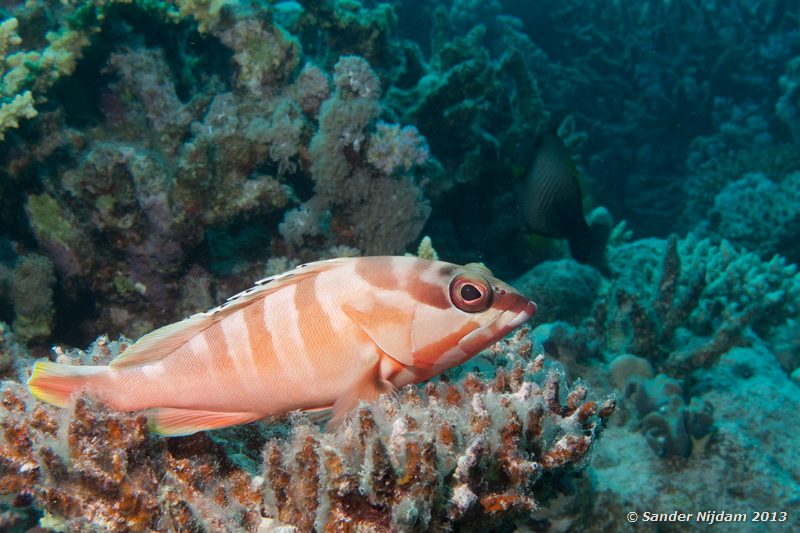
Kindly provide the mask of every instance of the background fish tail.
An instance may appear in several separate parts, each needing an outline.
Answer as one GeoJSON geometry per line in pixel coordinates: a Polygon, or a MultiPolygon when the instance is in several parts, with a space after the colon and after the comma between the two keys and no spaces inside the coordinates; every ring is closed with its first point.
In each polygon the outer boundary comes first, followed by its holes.
{"type": "Polygon", "coordinates": [[[581,219],[582,224],[576,226],[568,237],[570,252],[573,258],[577,261],[581,263],[590,265],[596,268],[604,275],[608,276],[610,272],[605,255],[605,251],[610,233],[610,226],[600,223],[593,223],[589,226],[581,219]]]}

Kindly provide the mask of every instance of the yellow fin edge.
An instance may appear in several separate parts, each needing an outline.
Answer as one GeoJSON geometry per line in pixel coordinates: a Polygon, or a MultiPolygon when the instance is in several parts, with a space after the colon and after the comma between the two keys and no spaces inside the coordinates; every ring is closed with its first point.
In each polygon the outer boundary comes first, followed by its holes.
{"type": "Polygon", "coordinates": [[[27,383],[28,389],[35,398],[58,407],[66,407],[73,393],[88,383],[90,377],[105,371],[107,367],[101,366],[87,366],[65,365],[47,361],[39,361],[34,364],[32,374],[27,383]]]}
{"type": "Polygon", "coordinates": [[[145,411],[148,421],[148,428],[151,433],[164,436],[187,436],[200,431],[216,429],[247,423],[263,418],[261,414],[249,412],[223,412],[178,408],[160,407],[145,411]]]}

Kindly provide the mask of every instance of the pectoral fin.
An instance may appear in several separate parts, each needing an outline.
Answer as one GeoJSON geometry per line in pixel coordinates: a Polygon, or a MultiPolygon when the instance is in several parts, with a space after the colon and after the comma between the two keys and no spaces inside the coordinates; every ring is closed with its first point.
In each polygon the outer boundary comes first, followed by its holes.
{"type": "Polygon", "coordinates": [[[217,429],[250,422],[263,418],[263,415],[249,412],[222,412],[165,407],[146,410],[149,428],[152,433],[168,436],[183,436],[206,430],[217,429]]]}
{"type": "Polygon", "coordinates": [[[395,392],[395,387],[388,381],[381,379],[379,374],[380,362],[374,365],[369,367],[335,402],[332,409],[332,417],[327,427],[330,428],[335,428],[341,423],[347,413],[356,407],[362,400],[368,402],[374,401],[383,394],[390,394],[395,392]]]}

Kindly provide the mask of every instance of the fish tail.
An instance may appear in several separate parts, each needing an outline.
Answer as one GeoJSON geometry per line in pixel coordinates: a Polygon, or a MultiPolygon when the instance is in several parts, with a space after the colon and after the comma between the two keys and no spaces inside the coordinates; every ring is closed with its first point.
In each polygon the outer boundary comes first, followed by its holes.
{"type": "Polygon", "coordinates": [[[613,222],[611,216],[605,208],[596,208],[590,215],[591,219],[589,223],[590,242],[589,263],[599,270],[604,276],[609,277],[611,273],[606,256],[606,250],[613,226],[613,222]]]}
{"type": "Polygon", "coordinates": [[[30,392],[38,399],[59,407],[63,407],[67,405],[73,393],[96,381],[95,377],[108,371],[106,366],[76,366],[42,361],[35,363],[32,374],[27,383],[30,392]]]}

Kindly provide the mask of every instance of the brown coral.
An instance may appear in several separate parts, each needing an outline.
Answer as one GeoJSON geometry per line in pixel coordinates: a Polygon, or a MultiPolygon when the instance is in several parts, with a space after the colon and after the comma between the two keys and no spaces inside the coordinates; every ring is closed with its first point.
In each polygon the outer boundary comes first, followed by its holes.
{"type": "Polygon", "coordinates": [[[531,372],[542,364],[540,360],[524,366],[519,361],[510,374],[500,371],[489,384],[471,373],[461,384],[429,383],[422,389],[406,388],[395,399],[385,398],[373,406],[362,405],[336,433],[321,433],[316,427],[303,423],[295,424],[292,442],[271,442],[264,460],[270,499],[278,508],[278,520],[308,531],[312,526],[319,531],[372,531],[449,528],[461,521],[496,525],[516,514],[525,514],[539,507],[533,493],[540,480],[565,475],[581,465],[602,421],[608,417],[615,407],[610,399],[601,405],[587,399],[587,389],[579,385],[562,400],[560,392],[561,376],[556,370],[531,372]]]}
{"type": "Polygon", "coordinates": [[[222,451],[211,444],[207,436],[176,440],[150,439],[143,416],[113,413],[89,398],[78,398],[68,418],[52,407],[34,401],[23,386],[12,382],[5,382],[0,410],[0,494],[21,497],[61,520],[68,530],[102,529],[114,531],[190,530],[198,524],[205,524],[215,530],[234,528],[254,529],[261,518],[260,508],[261,498],[253,488],[250,476],[228,464],[222,451]]]}
{"type": "MultiPolygon", "coordinates": [[[[238,466],[241,452],[257,454],[265,441],[263,424],[237,427],[235,435],[222,432],[169,439],[150,437],[143,415],[112,412],[89,396],[79,397],[67,411],[35,401],[23,385],[7,380],[0,389],[0,495],[44,511],[68,530],[147,531],[176,530],[257,531],[288,524],[302,531],[343,531],[448,530],[463,524],[501,527],[513,519],[530,517],[565,480],[581,468],[601,426],[614,410],[613,400],[597,403],[582,384],[567,391],[560,368],[546,364],[542,355],[530,361],[530,340],[522,333],[494,347],[514,364],[509,371],[498,369],[488,378],[471,373],[457,382],[446,379],[404,389],[373,404],[362,404],[335,430],[324,432],[302,415],[268,428],[290,436],[271,440],[264,449],[261,475],[238,466]],[[237,445],[218,444],[226,439],[237,445]]],[[[102,336],[88,352],[55,350],[58,358],[86,364],[103,364],[124,348],[126,341],[113,342],[102,336]]]]}

